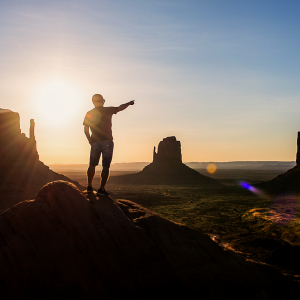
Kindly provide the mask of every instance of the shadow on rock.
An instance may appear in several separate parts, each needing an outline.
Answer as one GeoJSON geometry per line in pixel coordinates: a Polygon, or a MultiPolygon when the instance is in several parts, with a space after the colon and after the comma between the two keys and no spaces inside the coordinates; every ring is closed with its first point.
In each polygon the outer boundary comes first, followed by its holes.
{"type": "Polygon", "coordinates": [[[299,286],[271,267],[260,263],[251,262],[219,246],[207,236],[186,226],[161,218],[140,205],[124,199],[115,200],[110,197],[95,197],[91,194],[88,199],[75,185],[62,181],[55,181],[44,186],[33,200],[21,202],[4,213],[0,216],[0,290],[2,299],[61,299],[65,298],[82,299],[120,299],[124,297],[151,299],[158,296],[176,299],[196,297],[200,299],[290,299],[299,292],[299,286]]]}

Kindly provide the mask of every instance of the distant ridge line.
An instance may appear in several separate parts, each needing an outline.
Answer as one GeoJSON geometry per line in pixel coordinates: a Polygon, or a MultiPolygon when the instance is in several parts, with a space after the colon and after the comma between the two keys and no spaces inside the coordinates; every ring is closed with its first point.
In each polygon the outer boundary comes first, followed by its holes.
{"type": "MultiPolygon", "coordinates": [[[[217,169],[260,169],[264,170],[273,169],[286,171],[296,165],[295,161],[241,161],[219,162],[210,161],[208,162],[183,162],[188,166],[193,169],[205,169],[209,163],[214,163],[217,167],[217,169]]],[[[149,162],[121,162],[116,163],[111,163],[111,171],[123,171],[127,170],[134,171],[139,171],[143,169],[149,162]]],[[[88,167],[88,164],[62,164],[58,163],[56,164],[47,164],[49,168],[53,170],[58,172],[64,170],[68,170],[86,171],[88,167]]],[[[101,169],[101,166],[97,168],[101,169]]]]}

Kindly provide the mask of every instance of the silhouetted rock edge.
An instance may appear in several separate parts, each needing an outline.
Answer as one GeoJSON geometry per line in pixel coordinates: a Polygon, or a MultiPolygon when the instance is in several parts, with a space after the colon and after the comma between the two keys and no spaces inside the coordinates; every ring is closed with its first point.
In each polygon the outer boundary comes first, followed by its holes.
{"type": "Polygon", "coordinates": [[[276,296],[287,297],[298,291],[296,286],[271,267],[262,264],[249,262],[231,252],[225,251],[205,235],[195,230],[162,218],[148,210],[130,201],[120,199],[116,201],[109,197],[103,196],[98,200],[91,194],[90,201],[72,184],[62,181],[56,181],[45,185],[33,200],[19,203],[0,216],[0,291],[3,298],[16,299],[61,299],[67,297],[77,299],[93,299],[98,296],[104,299],[119,299],[124,296],[134,298],[152,298],[158,295],[178,299],[196,296],[202,299],[272,299],[276,296]]]}

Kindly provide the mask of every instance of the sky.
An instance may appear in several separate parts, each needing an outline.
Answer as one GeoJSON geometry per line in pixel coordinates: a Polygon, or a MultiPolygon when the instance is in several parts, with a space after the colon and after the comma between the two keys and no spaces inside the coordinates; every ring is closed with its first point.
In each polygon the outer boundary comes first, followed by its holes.
{"type": "Polygon", "coordinates": [[[126,162],[151,161],[154,147],[165,137],[174,136],[181,142],[183,162],[200,161],[295,161],[297,133],[300,129],[300,50],[300,1],[212,0],[121,0],[74,0],[70,1],[16,0],[0,1],[0,107],[20,113],[21,131],[28,136],[30,119],[35,119],[35,133],[40,160],[46,164],[61,163],[88,163],[90,146],[84,134],[82,122],[87,111],[93,108],[92,94],[101,93],[106,100],[105,106],[117,106],[134,99],[136,104],[113,116],[113,133],[115,145],[113,162],[126,162]]]}

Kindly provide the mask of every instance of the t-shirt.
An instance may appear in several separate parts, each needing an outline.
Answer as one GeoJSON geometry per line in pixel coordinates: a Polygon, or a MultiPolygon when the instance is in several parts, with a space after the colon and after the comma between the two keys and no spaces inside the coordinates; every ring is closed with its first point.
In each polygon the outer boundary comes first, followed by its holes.
{"type": "Polygon", "coordinates": [[[91,137],[92,142],[102,141],[107,140],[113,140],[112,131],[112,115],[117,113],[118,111],[118,107],[95,107],[95,108],[89,111],[86,115],[83,124],[89,126],[91,129],[92,134],[91,137]]]}

